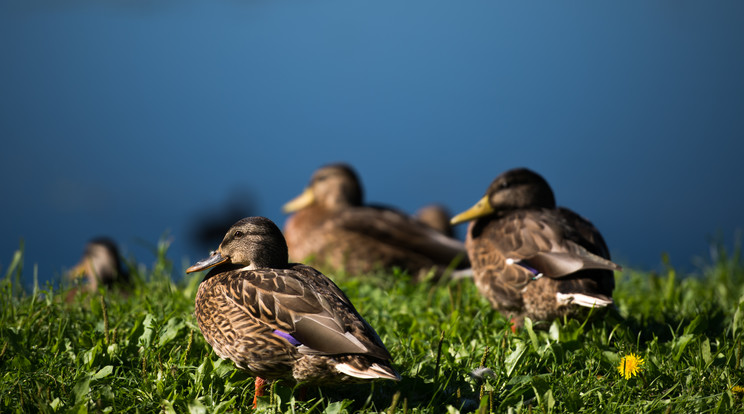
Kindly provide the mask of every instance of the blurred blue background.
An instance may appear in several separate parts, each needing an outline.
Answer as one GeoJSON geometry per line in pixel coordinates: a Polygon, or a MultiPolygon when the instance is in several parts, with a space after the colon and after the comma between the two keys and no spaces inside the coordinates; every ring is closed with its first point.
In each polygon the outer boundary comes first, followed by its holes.
{"type": "Polygon", "coordinates": [[[733,247],[744,224],[741,157],[744,151],[744,3],[740,1],[569,2],[331,1],[174,0],[48,1],[4,0],[0,5],[0,193],[0,268],[6,269],[22,237],[26,244],[26,276],[37,263],[40,280],[56,280],[78,261],[87,239],[105,234],[119,242],[125,255],[149,265],[155,260],[151,249],[165,233],[172,244],[168,255],[174,262],[174,276],[213,247],[196,241],[206,223],[222,215],[249,214],[267,216],[283,226],[282,204],[301,192],[315,168],[332,161],[347,161],[360,172],[368,201],[395,205],[411,213],[424,204],[442,202],[455,214],[475,203],[495,176],[509,168],[526,165],[544,175],[554,188],[558,201],[592,220],[602,230],[618,263],[647,270],[660,267],[662,252],[669,252],[673,265],[694,269],[696,258],[705,258],[712,239],[733,247]]]}

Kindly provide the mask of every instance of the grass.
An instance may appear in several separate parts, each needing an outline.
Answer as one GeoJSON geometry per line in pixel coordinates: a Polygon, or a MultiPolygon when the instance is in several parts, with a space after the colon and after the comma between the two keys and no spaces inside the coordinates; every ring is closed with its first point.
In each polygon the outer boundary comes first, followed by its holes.
{"type": "MultiPolygon", "coordinates": [[[[405,273],[382,274],[336,280],[388,346],[403,377],[402,382],[310,389],[304,401],[295,400],[291,385],[275,383],[272,395],[261,400],[258,411],[339,413],[344,412],[434,413],[451,412],[727,412],[744,409],[744,369],[741,358],[744,329],[744,269],[738,248],[731,256],[719,249],[716,257],[694,276],[680,277],[671,265],[659,274],[628,270],[617,275],[616,299],[618,312],[592,321],[556,321],[544,330],[533,329],[529,320],[521,331],[513,335],[506,319],[491,309],[469,280],[413,285],[405,273]],[[645,361],[639,374],[626,380],[617,370],[621,358],[632,352],[645,361]],[[477,379],[469,373],[483,366],[492,369],[477,379]]],[[[249,412],[253,396],[253,379],[233,368],[232,363],[219,359],[205,342],[192,316],[195,291],[202,276],[186,277],[178,285],[170,280],[179,278],[165,256],[167,245],[162,243],[153,268],[130,263],[136,284],[133,294],[127,296],[111,293],[80,294],[69,304],[61,300],[65,293],[35,286],[32,292],[24,292],[19,282],[23,277],[22,248],[14,257],[0,285],[0,412],[190,412],[249,412]]]]}

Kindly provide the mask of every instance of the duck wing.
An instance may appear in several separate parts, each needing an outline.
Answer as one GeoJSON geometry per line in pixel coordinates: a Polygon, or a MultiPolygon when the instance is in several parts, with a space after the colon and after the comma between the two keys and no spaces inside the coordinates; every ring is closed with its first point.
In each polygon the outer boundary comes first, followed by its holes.
{"type": "Polygon", "coordinates": [[[391,358],[378,336],[368,323],[359,315],[343,292],[325,276],[309,266],[296,265],[288,269],[261,269],[240,271],[227,280],[224,291],[224,300],[242,310],[244,317],[259,321],[272,329],[275,335],[283,338],[296,347],[299,353],[306,354],[330,355],[343,354],[363,354],[386,360],[391,358]]]}
{"type": "Polygon", "coordinates": [[[346,231],[367,236],[391,246],[398,250],[414,252],[430,258],[436,262],[446,265],[458,256],[467,259],[465,245],[460,241],[446,236],[403,213],[392,208],[369,207],[358,207],[342,211],[334,220],[334,225],[346,231]]]}
{"type": "Polygon", "coordinates": [[[495,245],[504,255],[508,264],[516,264],[525,267],[536,275],[540,274],[553,278],[560,278],[587,269],[620,270],[619,266],[601,255],[609,256],[607,248],[597,230],[587,221],[566,209],[558,210],[546,210],[519,211],[500,219],[498,236],[494,240],[495,245]]]}

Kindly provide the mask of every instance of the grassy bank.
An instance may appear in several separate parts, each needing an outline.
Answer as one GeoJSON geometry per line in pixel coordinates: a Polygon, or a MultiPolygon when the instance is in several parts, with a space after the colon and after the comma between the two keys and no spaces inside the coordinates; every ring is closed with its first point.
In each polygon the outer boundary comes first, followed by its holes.
{"type": "MultiPolygon", "coordinates": [[[[694,277],[679,277],[671,266],[660,275],[627,270],[617,276],[616,300],[619,311],[593,322],[559,321],[540,331],[529,326],[513,335],[505,318],[490,309],[469,280],[443,282],[437,285],[412,285],[405,274],[372,275],[361,278],[340,277],[336,280],[385,342],[404,378],[400,383],[381,382],[370,385],[309,389],[304,401],[295,400],[291,385],[275,383],[273,395],[260,401],[259,410],[287,412],[455,412],[459,411],[504,412],[691,412],[744,410],[744,377],[741,356],[744,336],[744,269],[738,253],[727,257],[723,252],[694,277]],[[644,360],[639,373],[627,379],[617,371],[622,358],[632,353],[644,360]],[[483,366],[491,369],[479,377],[470,374],[483,366]]],[[[172,283],[173,270],[162,244],[157,262],[150,268],[134,263],[135,290],[128,296],[112,293],[78,294],[71,303],[63,303],[64,293],[39,286],[28,292],[21,291],[21,254],[3,273],[0,294],[0,412],[248,412],[253,396],[253,379],[234,369],[231,363],[219,359],[202,338],[192,314],[194,297],[201,275],[185,278],[181,284],[172,283]]]]}

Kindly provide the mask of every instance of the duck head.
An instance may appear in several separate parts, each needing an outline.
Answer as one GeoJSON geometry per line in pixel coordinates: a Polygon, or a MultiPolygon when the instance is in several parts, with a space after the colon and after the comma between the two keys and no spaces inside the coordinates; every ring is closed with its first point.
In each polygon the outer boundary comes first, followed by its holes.
{"type": "Polygon", "coordinates": [[[111,287],[115,284],[120,283],[124,284],[129,283],[129,274],[123,267],[120,258],[118,248],[112,240],[103,237],[94,239],[87,243],[83,257],[79,263],[71,270],[68,276],[73,280],[86,278],[90,289],[93,291],[98,288],[99,283],[106,287],[111,287]]]}
{"type": "Polygon", "coordinates": [[[287,214],[298,211],[311,205],[316,204],[331,210],[335,210],[350,206],[358,206],[362,204],[363,192],[358,176],[350,166],[345,164],[332,164],[320,168],[314,173],[308,186],[299,196],[288,202],[282,208],[283,212],[287,214]]]}
{"type": "Polygon", "coordinates": [[[450,220],[451,224],[456,224],[493,214],[500,211],[512,210],[526,208],[555,208],[555,199],[552,191],[546,180],[538,174],[526,168],[517,168],[505,172],[498,176],[490,185],[485,195],[471,208],[457,215],[450,220]]]}
{"type": "Polygon", "coordinates": [[[260,268],[283,268],[288,266],[288,251],[286,242],[279,228],[270,219],[263,217],[248,217],[238,221],[230,228],[216,251],[213,251],[210,257],[200,261],[187,269],[186,274],[225,264],[239,266],[243,269],[248,270],[260,268]]]}

